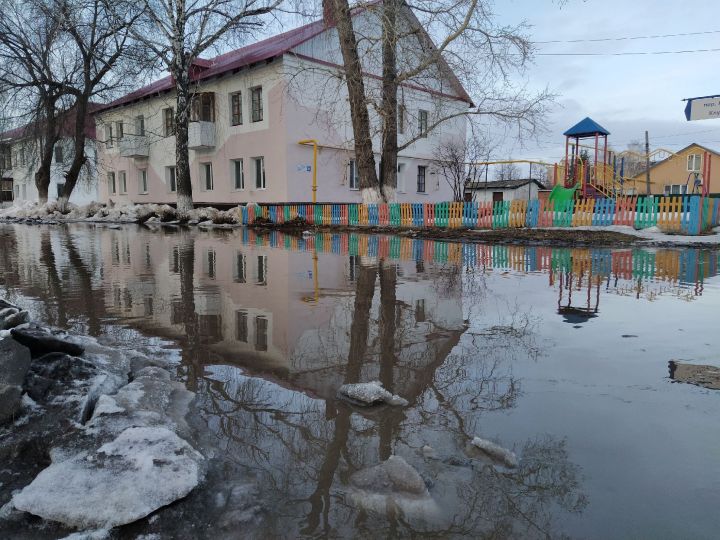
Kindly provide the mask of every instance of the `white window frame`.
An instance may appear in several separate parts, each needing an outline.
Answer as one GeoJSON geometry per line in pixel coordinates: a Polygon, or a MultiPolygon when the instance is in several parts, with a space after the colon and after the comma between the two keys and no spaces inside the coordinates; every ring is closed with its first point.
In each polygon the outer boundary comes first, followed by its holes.
{"type": "Polygon", "coordinates": [[[254,185],[256,190],[264,190],[267,188],[266,183],[266,174],[264,164],[264,156],[252,157],[253,161],[253,165],[254,185]],[[258,170],[258,162],[260,166],[260,170],[258,170]],[[257,183],[260,182],[260,185],[257,183]]]}
{"type": "Polygon", "coordinates": [[[251,112],[251,123],[263,122],[264,118],[263,86],[256,86],[251,88],[250,87],[251,100],[250,98],[251,112]],[[256,96],[258,96],[257,102],[256,100],[256,96]],[[258,105],[256,108],[256,101],[258,105]]]}
{"type": "Polygon", "coordinates": [[[163,126],[163,133],[165,137],[173,136],[175,135],[174,116],[174,107],[165,107],[162,112],[163,126]],[[169,113],[169,117],[170,122],[168,124],[168,111],[169,113]]]}
{"type": "Polygon", "coordinates": [[[148,182],[147,169],[138,169],[138,188],[139,194],[144,195],[148,194],[149,190],[148,182]]]}
{"type": "Polygon", "coordinates": [[[702,164],[702,155],[693,153],[687,156],[687,171],[690,172],[697,172],[697,173],[701,172],[702,164]],[[698,168],[693,168],[696,166],[698,168]]]}
{"type": "Polygon", "coordinates": [[[108,191],[109,195],[116,195],[117,193],[117,188],[115,172],[108,172],[107,178],[108,184],[108,191]]]}
{"type": "Polygon", "coordinates": [[[244,162],[244,158],[238,158],[230,160],[230,174],[232,181],[232,191],[245,191],[244,162]],[[238,170],[238,165],[239,163],[240,181],[240,187],[238,187],[238,178],[237,174],[238,170]]]}
{"type": "Polygon", "coordinates": [[[359,180],[357,168],[357,162],[355,159],[351,159],[348,164],[348,185],[349,189],[355,191],[359,190],[359,180]]]}
{"type": "Polygon", "coordinates": [[[420,109],[418,112],[418,127],[419,137],[423,138],[427,138],[428,134],[429,112],[425,110],[420,109]]]}
{"type": "Polygon", "coordinates": [[[113,146],[113,127],[111,123],[109,123],[105,125],[105,136],[106,140],[105,143],[107,148],[112,148],[113,146]]]}
{"type": "Polygon", "coordinates": [[[214,189],[213,169],[211,161],[200,163],[201,175],[200,173],[201,183],[201,187],[203,191],[213,191],[214,189]]]}

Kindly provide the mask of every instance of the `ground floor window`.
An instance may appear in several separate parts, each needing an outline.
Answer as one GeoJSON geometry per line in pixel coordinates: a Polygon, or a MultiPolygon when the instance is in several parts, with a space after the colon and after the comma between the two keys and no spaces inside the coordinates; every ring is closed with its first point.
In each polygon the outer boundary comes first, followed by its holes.
{"type": "Polygon", "coordinates": [[[236,340],[240,342],[247,343],[248,341],[248,315],[246,310],[240,310],[236,312],[236,340]]]}
{"type": "Polygon", "coordinates": [[[202,185],[206,191],[210,191],[214,189],[213,179],[212,162],[201,163],[202,185]]]}
{"type": "Polygon", "coordinates": [[[127,192],[127,185],[126,172],[124,171],[120,171],[119,174],[120,194],[126,194],[127,192]]]}
{"type": "Polygon", "coordinates": [[[116,193],[116,184],[115,173],[113,172],[109,172],[108,175],[108,190],[111,195],[117,194],[116,193]]]}
{"type": "Polygon", "coordinates": [[[243,158],[239,159],[231,160],[231,169],[233,177],[233,186],[235,190],[244,190],[245,187],[244,182],[244,175],[243,158]]]}
{"type": "Polygon", "coordinates": [[[255,316],[255,351],[267,351],[268,345],[268,318],[261,316],[255,316]]]}
{"type": "Polygon", "coordinates": [[[257,285],[267,285],[267,256],[261,255],[257,257],[256,280],[257,285]]]}
{"type": "Polygon", "coordinates": [[[357,167],[357,162],[354,160],[350,160],[349,163],[348,177],[349,183],[348,181],[349,189],[354,190],[359,189],[359,181],[357,167]]]}
{"type": "Polygon", "coordinates": [[[247,277],[247,268],[246,259],[244,254],[238,252],[235,257],[234,278],[235,283],[246,283],[247,277]]]}
{"type": "Polygon", "coordinates": [[[170,192],[177,192],[176,167],[172,166],[166,168],[166,179],[168,187],[170,192]]]}
{"type": "Polygon", "coordinates": [[[686,184],[673,184],[664,186],[664,191],[665,195],[682,195],[687,194],[687,189],[688,189],[686,184]]]}
{"type": "Polygon", "coordinates": [[[138,174],[139,194],[148,194],[148,185],[147,170],[143,169],[139,170],[138,174]]]}
{"type": "Polygon", "coordinates": [[[253,157],[254,167],[255,181],[255,185],[256,189],[266,189],[266,180],[264,164],[264,157],[253,157]]]}
{"type": "Polygon", "coordinates": [[[417,183],[417,193],[426,193],[426,174],[427,166],[418,166],[417,183]]]}

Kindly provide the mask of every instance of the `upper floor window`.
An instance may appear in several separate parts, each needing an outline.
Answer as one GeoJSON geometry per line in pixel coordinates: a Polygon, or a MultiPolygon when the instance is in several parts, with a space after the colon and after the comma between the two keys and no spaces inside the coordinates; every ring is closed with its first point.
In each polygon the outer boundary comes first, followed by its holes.
{"type": "Polygon", "coordinates": [[[215,122],[215,94],[212,92],[205,92],[197,94],[193,97],[191,111],[191,121],[198,121],[215,122]]]}
{"type": "Polygon", "coordinates": [[[163,109],[164,133],[165,136],[171,136],[175,134],[174,111],[172,107],[163,109]]]}
{"type": "Polygon", "coordinates": [[[2,146],[0,149],[0,171],[12,169],[12,161],[11,146],[2,146]]]}
{"type": "Polygon", "coordinates": [[[64,162],[63,150],[63,146],[57,145],[55,147],[55,162],[61,164],[64,162]]]}
{"type": "Polygon", "coordinates": [[[262,91],[262,87],[256,87],[251,89],[252,118],[252,122],[258,122],[263,120],[263,108],[262,91]]]}
{"type": "Polygon", "coordinates": [[[268,347],[268,318],[261,316],[255,316],[255,351],[267,351],[268,347]]]}
{"type": "Polygon", "coordinates": [[[351,190],[355,190],[359,189],[359,182],[357,168],[357,162],[354,160],[350,160],[348,169],[348,173],[349,187],[351,190]]]}
{"type": "Polygon", "coordinates": [[[418,166],[417,183],[417,193],[425,193],[426,189],[426,174],[427,166],[418,166]]]}
{"type": "Polygon", "coordinates": [[[406,111],[404,103],[399,103],[397,110],[397,130],[399,134],[405,134],[405,123],[406,111]]]}
{"type": "Polygon", "coordinates": [[[122,121],[118,121],[120,122],[116,122],[116,139],[119,140],[123,139],[124,133],[124,125],[122,121]]]}
{"type": "Polygon", "coordinates": [[[105,137],[106,141],[105,141],[107,149],[108,148],[112,148],[113,146],[113,129],[112,124],[107,124],[105,127],[105,137]]]}
{"type": "Polygon", "coordinates": [[[125,171],[121,171],[117,174],[119,174],[119,182],[120,194],[124,194],[127,193],[127,180],[126,173],[125,171]]]}
{"type": "Polygon", "coordinates": [[[231,125],[235,126],[243,124],[242,105],[242,92],[236,92],[230,95],[231,122],[231,125]]]}
{"type": "Polygon", "coordinates": [[[427,137],[428,131],[428,111],[424,110],[419,110],[418,119],[418,129],[420,137],[427,137]]]}
{"type": "Polygon", "coordinates": [[[699,154],[690,154],[687,158],[687,170],[690,172],[700,172],[701,170],[702,156],[699,154]]]}
{"type": "Polygon", "coordinates": [[[264,165],[264,157],[257,157],[253,158],[255,171],[255,185],[256,189],[266,189],[266,179],[264,165]]]}
{"type": "Polygon", "coordinates": [[[144,136],[145,134],[145,129],[144,116],[142,115],[138,115],[135,119],[135,134],[138,136],[144,136]]]}
{"type": "Polygon", "coordinates": [[[208,191],[213,190],[214,187],[213,180],[212,162],[201,163],[201,170],[202,176],[203,188],[208,191]]]}

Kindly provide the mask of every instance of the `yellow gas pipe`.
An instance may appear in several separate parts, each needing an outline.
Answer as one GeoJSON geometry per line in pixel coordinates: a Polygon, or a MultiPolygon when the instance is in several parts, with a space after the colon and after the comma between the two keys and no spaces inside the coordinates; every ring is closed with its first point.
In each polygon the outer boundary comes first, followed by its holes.
{"type": "Polygon", "coordinates": [[[315,204],[316,203],[317,181],[317,165],[318,145],[317,140],[313,139],[306,139],[298,141],[298,144],[307,145],[313,145],[313,153],[312,186],[312,203],[315,204]]]}

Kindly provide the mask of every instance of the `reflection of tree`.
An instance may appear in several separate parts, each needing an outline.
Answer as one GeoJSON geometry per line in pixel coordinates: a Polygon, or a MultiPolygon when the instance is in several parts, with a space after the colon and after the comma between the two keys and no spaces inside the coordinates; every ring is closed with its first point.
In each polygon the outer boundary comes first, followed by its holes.
{"type": "Polygon", "coordinates": [[[45,228],[41,231],[40,238],[40,262],[46,269],[48,284],[48,290],[56,308],[55,312],[48,310],[49,306],[46,302],[46,316],[49,323],[56,326],[64,328],[67,324],[67,316],[65,312],[65,305],[62,288],[62,282],[57,270],[57,264],[50,234],[50,230],[45,228]]]}
{"type": "Polygon", "coordinates": [[[194,280],[195,264],[195,238],[189,233],[185,232],[180,235],[179,256],[180,292],[182,308],[182,319],[185,335],[184,346],[182,350],[182,363],[186,371],[186,383],[189,390],[197,392],[198,380],[202,375],[203,371],[199,356],[200,352],[200,344],[198,326],[198,318],[196,313],[194,280]]]}

